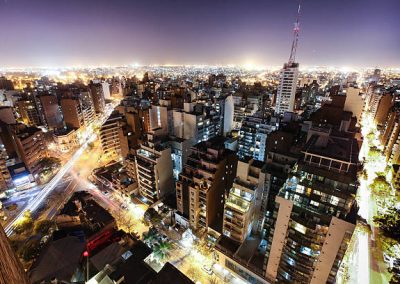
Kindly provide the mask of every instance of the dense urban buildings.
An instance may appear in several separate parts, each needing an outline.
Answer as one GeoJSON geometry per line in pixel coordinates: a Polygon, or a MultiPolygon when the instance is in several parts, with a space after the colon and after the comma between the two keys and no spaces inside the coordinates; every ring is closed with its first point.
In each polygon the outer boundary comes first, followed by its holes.
{"type": "MultiPolygon", "coordinates": [[[[145,1],[136,7],[129,0],[117,5],[88,0],[77,9],[67,1],[61,6],[56,0],[50,5],[21,0],[4,2],[0,22],[15,23],[2,30],[4,41],[0,48],[4,56],[0,70],[0,284],[36,284],[77,283],[100,284],[127,283],[229,283],[234,284],[311,283],[400,283],[400,69],[374,66],[394,66],[396,61],[388,61],[396,52],[395,31],[382,23],[395,21],[397,8],[386,0],[380,5],[350,1],[345,9],[334,0],[323,5],[306,5],[304,24],[306,38],[300,39],[301,4],[297,10],[289,59],[285,59],[283,28],[296,11],[278,1],[246,3],[204,2],[200,8],[189,1],[183,5],[162,2],[157,7],[145,1]],[[67,67],[10,67],[9,56],[26,49],[39,65],[55,65],[73,55],[67,67]],[[57,19],[57,25],[36,26],[48,22],[48,15],[57,19]],[[207,15],[198,26],[196,15],[186,11],[207,15]],[[62,51],[70,48],[63,40],[72,38],[71,51],[63,55],[62,51]],[[208,62],[215,65],[190,65],[186,62],[208,62]],[[3,51],[21,40],[25,41],[13,50],[3,51]],[[79,23],[79,29],[70,30],[70,22],[79,23]],[[364,25],[354,24],[354,11],[358,11],[357,20],[364,25]],[[131,63],[133,57],[147,64],[131,63]],[[170,64],[151,64],[156,60],[170,64]],[[330,29],[321,29],[326,21],[330,29]],[[119,52],[129,48],[129,55],[119,52]],[[118,59],[118,66],[109,66],[118,59]],[[235,35],[233,42],[227,35],[235,35]]],[[[15,64],[30,66],[23,53],[14,58],[15,64]]]]}
{"type": "MultiPolygon", "coordinates": [[[[400,181],[398,141],[399,132],[398,119],[399,85],[393,84],[393,74],[372,84],[366,76],[350,74],[340,76],[324,71],[298,72],[295,87],[295,104],[291,111],[277,112],[273,94],[279,94],[280,72],[267,73],[264,79],[250,72],[239,81],[234,68],[223,75],[210,76],[208,71],[191,73],[186,69],[160,67],[142,77],[113,78],[117,89],[108,95],[106,79],[89,80],[85,83],[70,82],[60,83],[54,91],[52,80],[43,78],[36,83],[48,92],[20,90],[9,97],[0,109],[1,167],[0,183],[3,200],[2,216],[7,235],[12,236],[20,229],[36,235],[34,229],[19,226],[32,218],[31,211],[58,222],[58,229],[64,231],[79,225],[76,213],[59,216],[68,200],[67,193],[86,191],[92,195],[81,200],[82,206],[92,206],[91,199],[108,209],[115,220],[112,224],[142,240],[152,249],[144,259],[131,259],[141,267],[143,261],[153,267],[159,257],[158,247],[166,240],[190,247],[190,241],[204,241],[212,253],[205,257],[198,276],[192,276],[186,266],[190,259],[183,256],[182,248],[173,248],[174,252],[165,257],[175,263],[177,257],[183,258],[183,263],[174,265],[192,279],[207,279],[223,271],[230,278],[252,283],[334,283],[345,276],[344,266],[350,267],[349,255],[358,260],[352,239],[361,237],[359,228],[372,217],[364,219],[365,201],[357,197],[364,188],[362,177],[362,163],[372,163],[368,156],[359,161],[359,156],[364,154],[367,143],[376,159],[381,155],[392,177],[390,183],[396,190],[400,181]],[[365,128],[365,118],[377,127],[375,138],[360,131],[365,128]],[[96,102],[101,94],[107,94],[102,111],[96,111],[96,102]],[[193,79],[187,80],[172,79],[167,72],[193,79]],[[153,230],[159,230],[160,240],[150,241],[153,230]],[[14,200],[28,205],[24,210],[14,200]],[[54,203],[43,203],[50,196],[54,203]],[[41,212],[37,208],[49,208],[41,212]]],[[[74,248],[66,258],[75,261],[84,252],[73,236],[52,240],[49,248],[36,247],[42,256],[31,264],[32,256],[21,253],[27,249],[23,246],[16,252],[34,279],[51,279],[50,275],[68,281],[78,276],[65,267],[65,275],[46,268],[46,252],[67,244],[74,248]]],[[[93,260],[97,267],[92,271],[76,262],[73,266],[89,278],[101,275],[108,279],[122,279],[107,271],[106,264],[93,260]]],[[[112,241],[116,233],[106,229],[87,239],[87,245],[112,241]]],[[[117,261],[112,268],[127,273],[123,265],[117,261]]],[[[94,221],[107,222],[100,213],[91,217],[94,221]]],[[[186,249],[202,254],[197,248],[186,249]]],[[[154,273],[147,270],[149,278],[154,273]]]]}

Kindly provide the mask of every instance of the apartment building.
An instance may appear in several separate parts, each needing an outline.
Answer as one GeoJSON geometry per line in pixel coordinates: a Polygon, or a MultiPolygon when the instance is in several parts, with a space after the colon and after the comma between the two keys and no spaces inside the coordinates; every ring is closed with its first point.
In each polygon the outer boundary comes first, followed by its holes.
{"type": "Polygon", "coordinates": [[[139,192],[145,202],[149,203],[153,203],[159,200],[174,190],[173,173],[173,169],[171,157],[171,150],[167,143],[164,143],[160,141],[155,141],[152,135],[148,134],[147,142],[141,144],[135,155],[135,160],[137,179],[139,188],[139,192]]]}
{"type": "Polygon", "coordinates": [[[319,129],[314,127],[309,131],[307,142],[302,152],[304,157],[295,165],[284,186],[276,198],[276,206],[273,216],[275,220],[273,227],[269,232],[265,261],[265,275],[267,279],[275,279],[280,283],[335,283],[335,278],[341,261],[345,253],[355,227],[356,218],[358,209],[355,202],[355,197],[357,190],[358,146],[356,139],[343,135],[333,135],[329,129],[319,129]]]}
{"type": "Polygon", "coordinates": [[[235,153],[230,150],[224,148],[224,144],[225,138],[218,136],[205,141],[201,142],[193,146],[182,171],[179,175],[179,179],[176,183],[177,208],[180,215],[188,220],[191,227],[196,229],[212,227],[215,231],[222,232],[223,214],[225,198],[226,193],[231,189],[236,172],[237,160],[235,153]]]}
{"type": "Polygon", "coordinates": [[[19,156],[29,170],[34,176],[36,178],[36,174],[40,172],[39,164],[40,160],[48,156],[47,149],[47,145],[44,134],[39,128],[33,127],[26,127],[18,126],[15,130],[13,136],[19,156]]]}
{"type": "Polygon", "coordinates": [[[42,125],[42,123],[36,107],[36,105],[34,101],[30,99],[23,99],[16,102],[16,107],[17,105],[18,112],[24,124],[30,126],[38,126],[42,125]]]}
{"type": "Polygon", "coordinates": [[[85,125],[85,121],[81,103],[79,99],[80,98],[73,97],[69,97],[71,98],[62,98],[61,101],[61,107],[63,114],[65,123],[68,128],[77,129],[85,125]]]}
{"type": "Polygon", "coordinates": [[[265,159],[266,142],[268,134],[277,129],[278,125],[278,120],[274,117],[270,117],[266,118],[259,116],[248,116],[244,118],[239,132],[238,147],[238,154],[239,158],[251,157],[259,161],[264,161],[265,159]]]}
{"type": "Polygon", "coordinates": [[[115,111],[109,117],[102,125],[99,132],[103,153],[107,155],[107,154],[117,158],[118,159],[123,159],[127,156],[129,151],[127,135],[126,130],[126,122],[124,117],[115,111]]]}

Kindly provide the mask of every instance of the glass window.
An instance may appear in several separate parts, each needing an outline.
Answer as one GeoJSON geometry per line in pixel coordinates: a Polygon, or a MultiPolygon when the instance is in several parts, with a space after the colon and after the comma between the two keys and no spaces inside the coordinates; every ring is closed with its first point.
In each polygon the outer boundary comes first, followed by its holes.
{"type": "Polygon", "coordinates": [[[331,199],[330,203],[333,205],[337,206],[339,202],[339,198],[335,196],[332,196],[331,199]]]}
{"type": "Polygon", "coordinates": [[[296,222],[291,223],[293,224],[292,227],[297,231],[303,234],[305,234],[307,230],[308,229],[304,226],[296,222]]]}
{"type": "Polygon", "coordinates": [[[312,254],[312,250],[308,247],[303,246],[300,248],[300,252],[306,255],[311,256],[312,254]]]}

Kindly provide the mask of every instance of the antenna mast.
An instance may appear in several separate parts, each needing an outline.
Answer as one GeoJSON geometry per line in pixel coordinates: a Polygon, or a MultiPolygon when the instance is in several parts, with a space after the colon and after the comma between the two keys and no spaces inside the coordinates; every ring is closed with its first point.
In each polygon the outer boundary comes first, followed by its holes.
{"type": "Polygon", "coordinates": [[[289,65],[295,63],[295,60],[298,43],[300,28],[300,20],[301,4],[301,0],[299,0],[299,3],[298,8],[296,21],[294,25],[293,34],[293,39],[290,56],[288,61],[289,65]]]}

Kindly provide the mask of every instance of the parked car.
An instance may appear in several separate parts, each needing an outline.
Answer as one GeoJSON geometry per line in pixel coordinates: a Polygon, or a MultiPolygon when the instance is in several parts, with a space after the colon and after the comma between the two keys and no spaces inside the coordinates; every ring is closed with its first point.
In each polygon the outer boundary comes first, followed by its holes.
{"type": "Polygon", "coordinates": [[[202,270],[204,270],[207,274],[212,275],[213,273],[212,269],[206,265],[204,265],[203,267],[202,265],[202,270]]]}

